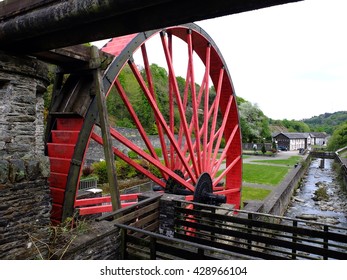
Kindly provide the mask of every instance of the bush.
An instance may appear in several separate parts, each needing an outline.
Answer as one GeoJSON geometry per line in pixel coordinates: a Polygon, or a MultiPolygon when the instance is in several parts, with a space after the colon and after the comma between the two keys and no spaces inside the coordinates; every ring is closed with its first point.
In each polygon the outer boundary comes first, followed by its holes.
{"type": "Polygon", "coordinates": [[[163,177],[162,176],[162,175],[159,169],[155,166],[151,164],[149,166],[149,171],[154,175],[159,178],[163,177]]]}
{"type": "Polygon", "coordinates": [[[107,168],[106,161],[99,161],[101,162],[96,162],[92,164],[93,172],[98,178],[98,182],[101,184],[107,183],[108,181],[107,168]]]}
{"type": "Polygon", "coordinates": [[[128,157],[131,159],[138,159],[139,157],[137,153],[133,151],[130,150],[128,153],[128,157]]]}
{"type": "Polygon", "coordinates": [[[87,177],[93,173],[94,171],[93,167],[91,166],[85,166],[82,170],[82,175],[83,177],[87,177]]]}
{"type": "Polygon", "coordinates": [[[135,168],[124,161],[122,160],[117,160],[116,164],[116,168],[117,176],[119,179],[125,179],[135,177],[137,174],[137,172],[135,168]]]}
{"type": "MultiPolygon", "coordinates": [[[[162,149],[160,148],[154,148],[154,150],[156,154],[158,157],[162,157],[162,149]]],[[[148,149],[143,150],[148,154],[150,154],[150,153],[148,149]]]]}

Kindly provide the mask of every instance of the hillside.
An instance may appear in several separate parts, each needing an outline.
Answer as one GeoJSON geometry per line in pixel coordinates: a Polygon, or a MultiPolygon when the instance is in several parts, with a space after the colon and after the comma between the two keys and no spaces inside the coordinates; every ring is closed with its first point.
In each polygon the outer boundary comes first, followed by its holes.
{"type": "Polygon", "coordinates": [[[329,134],[331,135],[335,129],[337,127],[342,123],[347,121],[347,111],[338,111],[340,112],[320,114],[319,116],[315,116],[311,118],[302,120],[305,123],[310,127],[312,131],[324,131],[329,134]]]}

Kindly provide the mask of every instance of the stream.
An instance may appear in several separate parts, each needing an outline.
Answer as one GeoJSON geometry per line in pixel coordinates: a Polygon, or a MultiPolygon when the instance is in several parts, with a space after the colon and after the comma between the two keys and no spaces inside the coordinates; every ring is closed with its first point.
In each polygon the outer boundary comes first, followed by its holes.
{"type": "Polygon", "coordinates": [[[314,221],[321,223],[333,225],[340,227],[347,227],[347,193],[343,191],[337,179],[337,175],[333,168],[334,159],[324,159],[324,167],[321,167],[321,163],[322,159],[318,158],[313,159],[302,181],[301,187],[296,190],[289,206],[285,214],[285,216],[292,218],[296,218],[314,221]],[[317,198],[316,191],[320,188],[320,193],[327,196],[317,198]]]}

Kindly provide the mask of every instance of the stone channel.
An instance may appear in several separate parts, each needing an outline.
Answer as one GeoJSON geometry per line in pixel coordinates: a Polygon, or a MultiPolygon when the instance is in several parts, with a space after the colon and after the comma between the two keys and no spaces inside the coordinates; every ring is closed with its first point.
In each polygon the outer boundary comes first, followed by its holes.
{"type": "Polygon", "coordinates": [[[284,216],[314,221],[321,223],[335,225],[341,227],[347,227],[347,193],[343,191],[341,185],[337,179],[337,174],[333,169],[334,159],[329,159],[313,158],[307,171],[302,180],[300,187],[296,189],[288,208],[284,216]]]}

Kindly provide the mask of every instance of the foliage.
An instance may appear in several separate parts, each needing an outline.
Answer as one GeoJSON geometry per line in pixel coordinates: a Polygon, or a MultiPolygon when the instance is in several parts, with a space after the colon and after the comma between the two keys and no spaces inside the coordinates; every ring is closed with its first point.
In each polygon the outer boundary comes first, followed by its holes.
{"type": "Polygon", "coordinates": [[[266,152],[265,142],[264,144],[263,142],[261,150],[264,155],[266,152]]]}
{"type": "Polygon", "coordinates": [[[85,166],[84,168],[83,166],[82,173],[82,177],[87,177],[92,174],[94,170],[92,166],[85,166]]]}
{"type": "Polygon", "coordinates": [[[327,149],[332,151],[336,151],[337,150],[340,148],[347,146],[347,120],[346,122],[337,127],[333,134],[328,141],[328,144],[327,149]]]}
{"type": "Polygon", "coordinates": [[[93,171],[94,169],[93,174],[95,174],[98,178],[98,182],[99,184],[103,184],[108,182],[108,178],[107,171],[106,161],[100,161],[98,162],[94,162],[92,165],[93,171]]]}
{"type": "Polygon", "coordinates": [[[128,152],[128,157],[131,159],[135,159],[139,158],[139,155],[135,152],[131,150],[129,151],[128,152]]]}
{"type": "Polygon", "coordinates": [[[286,128],[288,132],[310,132],[311,130],[309,126],[305,123],[303,121],[291,120],[283,119],[285,120],[275,120],[269,119],[269,121],[270,125],[274,126],[278,126],[286,128]]]}
{"type": "Polygon", "coordinates": [[[116,169],[117,177],[120,179],[125,179],[135,177],[137,174],[137,172],[135,168],[124,161],[119,159],[116,162],[116,169]]]}
{"type": "Polygon", "coordinates": [[[243,99],[238,98],[238,102],[240,102],[239,108],[241,129],[242,134],[243,142],[249,142],[247,143],[257,142],[265,138],[266,139],[270,140],[271,136],[268,119],[264,114],[259,108],[257,104],[253,104],[247,101],[243,101],[243,99]]]}
{"type": "Polygon", "coordinates": [[[315,116],[309,119],[304,119],[303,121],[310,126],[311,130],[319,132],[325,132],[330,135],[333,134],[334,130],[343,123],[347,121],[347,111],[337,111],[339,112],[332,113],[328,113],[322,114],[318,116],[315,116]]]}

